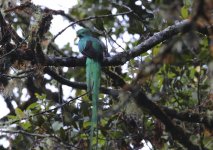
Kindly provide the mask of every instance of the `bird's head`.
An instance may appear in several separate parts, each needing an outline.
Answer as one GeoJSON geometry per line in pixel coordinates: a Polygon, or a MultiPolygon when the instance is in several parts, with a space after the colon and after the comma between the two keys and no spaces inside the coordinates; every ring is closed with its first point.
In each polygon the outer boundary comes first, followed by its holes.
{"type": "Polygon", "coordinates": [[[80,37],[88,36],[92,35],[91,31],[89,29],[85,28],[78,30],[77,33],[77,37],[82,38],[80,37]]]}

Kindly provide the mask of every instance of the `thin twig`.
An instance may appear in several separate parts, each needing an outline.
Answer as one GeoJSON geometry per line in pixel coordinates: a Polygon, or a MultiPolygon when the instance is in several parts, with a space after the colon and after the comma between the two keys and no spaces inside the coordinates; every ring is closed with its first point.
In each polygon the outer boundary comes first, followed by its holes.
{"type": "Polygon", "coordinates": [[[14,75],[0,74],[0,78],[2,76],[6,77],[10,79],[17,79],[26,78],[30,76],[31,74],[32,76],[32,73],[28,73],[30,74],[20,76],[14,75]]]}
{"type": "Polygon", "coordinates": [[[21,134],[29,136],[39,137],[44,138],[53,138],[57,140],[58,141],[62,142],[64,146],[68,148],[72,148],[81,149],[73,145],[66,143],[63,142],[63,140],[62,140],[58,137],[54,135],[48,134],[43,134],[45,133],[40,134],[27,132],[23,130],[8,130],[0,129],[0,132],[4,133],[15,134],[21,134]]]}
{"type": "Polygon", "coordinates": [[[43,138],[51,137],[51,135],[42,133],[42,134],[33,133],[27,132],[23,130],[8,130],[0,129],[0,132],[5,133],[18,134],[22,134],[30,136],[42,137],[43,138]]]}
{"type": "Polygon", "coordinates": [[[36,68],[34,67],[32,68],[28,68],[30,69],[19,72],[16,73],[17,76],[20,75],[33,72],[33,70],[34,72],[36,68]]]}
{"type": "Polygon", "coordinates": [[[54,108],[40,112],[36,114],[32,115],[30,115],[30,116],[15,120],[15,121],[8,122],[1,124],[0,125],[7,125],[10,124],[8,125],[13,124],[15,123],[23,120],[27,120],[33,117],[47,113],[60,108],[66,106],[64,105],[68,104],[73,101],[79,99],[79,98],[84,96],[88,94],[88,92],[85,93],[70,100],[54,108]]]}
{"type": "Polygon", "coordinates": [[[1,56],[0,59],[3,59],[5,57],[18,49],[20,45],[21,45],[27,40],[29,36],[27,36],[21,43],[16,46],[17,47],[13,49],[7,53],[1,56]]]}
{"type": "Polygon", "coordinates": [[[116,42],[116,40],[114,40],[109,34],[109,38],[119,47],[124,51],[126,50],[121,46],[121,45],[116,42]]]}
{"type": "Polygon", "coordinates": [[[34,5],[30,2],[26,2],[22,4],[18,6],[17,6],[7,9],[4,11],[5,13],[17,11],[15,10],[25,10],[23,9],[30,7],[28,6],[34,5]]]}
{"type": "Polygon", "coordinates": [[[96,16],[92,16],[79,20],[76,21],[70,24],[66,27],[63,29],[57,34],[52,38],[51,42],[54,42],[54,40],[68,28],[78,23],[85,21],[96,19],[102,18],[111,17],[122,15],[129,14],[133,12],[132,10],[129,11],[121,13],[113,14],[104,15],[96,16]]]}

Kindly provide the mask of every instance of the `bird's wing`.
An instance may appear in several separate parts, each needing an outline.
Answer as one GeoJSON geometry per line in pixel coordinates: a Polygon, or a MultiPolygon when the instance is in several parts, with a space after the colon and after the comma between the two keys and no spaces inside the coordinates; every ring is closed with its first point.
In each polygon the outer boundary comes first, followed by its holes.
{"type": "MultiPolygon", "coordinates": [[[[85,56],[95,60],[102,60],[103,58],[103,54],[95,49],[98,49],[94,47],[93,42],[92,40],[87,40],[86,43],[86,45],[82,51],[82,54],[85,55],[85,56]]],[[[98,41],[93,41],[96,42],[98,41]]]]}

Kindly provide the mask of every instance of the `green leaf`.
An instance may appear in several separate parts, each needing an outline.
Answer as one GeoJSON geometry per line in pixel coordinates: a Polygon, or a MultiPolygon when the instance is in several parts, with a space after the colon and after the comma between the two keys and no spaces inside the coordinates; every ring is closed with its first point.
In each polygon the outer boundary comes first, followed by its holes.
{"type": "Polygon", "coordinates": [[[98,143],[100,146],[104,146],[106,144],[107,140],[106,141],[105,136],[102,135],[104,134],[99,134],[98,136],[99,140],[98,138],[98,143]]]}
{"type": "Polygon", "coordinates": [[[34,109],[40,105],[36,102],[35,102],[31,104],[27,107],[26,111],[27,110],[29,110],[34,109]]]}
{"type": "Polygon", "coordinates": [[[46,95],[44,94],[41,95],[37,93],[35,93],[36,98],[42,100],[46,99],[46,95]]]}
{"type": "Polygon", "coordinates": [[[103,126],[105,126],[108,122],[109,121],[105,119],[101,119],[100,124],[103,126]]]}
{"type": "MultiPolygon", "coordinates": [[[[205,144],[206,148],[211,149],[213,149],[213,138],[210,136],[209,138],[208,136],[204,138],[203,143],[205,144]]],[[[205,132],[206,132],[206,131],[205,130],[205,132]]]]}
{"type": "Polygon", "coordinates": [[[63,141],[67,140],[67,135],[64,129],[62,128],[61,127],[59,132],[60,134],[60,138],[61,136],[62,140],[65,140],[63,141]]]}
{"type": "Polygon", "coordinates": [[[91,126],[91,121],[87,121],[83,122],[83,128],[87,128],[91,126]]]}
{"type": "Polygon", "coordinates": [[[153,48],[152,51],[153,56],[156,56],[158,53],[159,55],[160,49],[161,44],[159,44],[153,48]]]}
{"type": "Polygon", "coordinates": [[[14,115],[8,115],[7,118],[10,119],[14,120],[18,119],[18,117],[14,115]]]}
{"type": "Polygon", "coordinates": [[[187,19],[189,17],[188,8],[186,8],[185,6],[181,8],[181,16],[184,18],[182,19],[187,19]]]}
{"type": "Polygon", "coordinates": [[[27,130],[32,126],[30,122],[28,121],[21,123],[21,127],[26,130],[27,130]]]}
{"type": "Polygon", "coordinates": [[[80,138],[84,139],[88,138],[88,135],[84,133],[82,134],[80,134],[80,138]]]}
{"type": "Polygon", "coordinates": [[[52,125],[53,130],[55,131],[59,131],[61,127],[62,128],[63,127],[63,123],[58,121],[55,121],[52,125]]]}
{"type": "Polygon", "coordinates": [[[112,132],[110,135],[111,138],[121,138],[123,136],[123,132],[121,131],[115,131],[117,132],[112,132]]]}
{"type": "Polygon", "coordinates": [[[184,0],[184,4],[185,6],[190,7],[192,5],[192,1],[190,0],[184,0]]]}
{"type": "Polygon", "coordinates": [[[177,75],[175,73],[169,72],[168,75],[169,78],[173,78],[177,75]]]}
{"type": "Polygon", "coordinates": [[[23,111],[21,109],[17,108],[15,109],[15,113],[19,119],[21,119],[25,117],[25,115],[23,111]]]}

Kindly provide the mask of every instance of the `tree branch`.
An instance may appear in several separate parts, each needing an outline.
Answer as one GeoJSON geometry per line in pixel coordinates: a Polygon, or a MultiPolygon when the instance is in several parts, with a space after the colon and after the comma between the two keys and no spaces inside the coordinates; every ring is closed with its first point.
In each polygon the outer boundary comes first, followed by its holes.
{"type": "Polygon", "coordinates": [[[179,112],[173,109],[168,108],[166,107],[162,107],[162,108],[165,112],[168,115],[173,118],[176,118],[180,120],[194,123],[203,123],[207,128],[212,129],[213,129],[213,118],[207,117],[209,116],[205,114],[201,114],[189,112],[179,112]]]}
{"type": "Polygon", "coordinates": [[[61,34],[67,29],[72,26],[74,25],[82,22],[91,20],[96,19],[109,17],[113,17],[121,15],[129,14],[133,12],[132,10],[128,10],[130,11],[114,14],[101,15],[97,16],[91,16],[80,20],[76,20],[76,21],[70,24],[59,32],[59,33],[54,36],[51,41],[53,41],[61,34]]]}
{"type": "Polygon", "coordinates": [[[21,134],[29,136],[44,138],[53,138],[58,141],[63,143],[64,146],[68,148],[72,148],[81,149],[71,144],[66,143],[65,144],[63,140],[58,137],[54,135],[49,134],[45,134],[41,133],[43,134],[33,133],[27,132],[23,130],[6,130],[0,129],[1,134],[2,133],[17,134],[21,134]]]}
{"type": "MultiPolygon", "coordinates": [[[[159,32],[155,34],[143,42],[133,48],[128,50],[124,52],[117,53],[116,55],[109,57],[104,58],[102,65],[105,66],[113,66],[122,65],[124,64],[131,59],[133,59],[138,56],[146,52],[151,48],[157,44],[158,44],[166,40],[179,33],[184,29],[190,26],[191,24],[189,20],[184,20],[174,25],[170,26],[162,31],[159,32]]],[[[72,67],[81,66],[85,66],[86,59],[84,58],[70,57],[54,57],[46,56],[45,61],[43,65],[50,66],[63,66],[72,67]]],[[[33,58],[32,53],[28,51],[24,52],[20,49],[14,54],[17,58],[21,58],[27,60],[32,60],[33,58]]]]}
{"type": "MultiPolygon", "coordinates": [[[[56,80],[62,84],[75,88],[79,89],[83,89],[86,90],[87,88],[86,84],[84,83],[78,82],[74,82],[70,81],[65,78],[64,78],[53,71],[48,67],[45,67],[44,69],[44,73],[46,73],[52,77],[52,78],[56,80]]],[[[117,97],[118,95],[118,90],[105,88],[106,87],[101,87],[100,90],[102,93],[110,95],[114,97],[117,97]]]]}
{"type": "Polygon", "coordinates": [[[124,52],[119,53],[116,55],[105,59],[103,64],[106,65],[121,65],[125,64],[129,60],[141,55],[142,53],[146,52],[151,48],[160,43],[166,40],[179,33],[184,29],[182,28],[186,28],[191,25],[190,21],[189,20],[185,20],[173,25],[168,27],[162,31],[158,32],[143,42],[133,48],[128,50],[124,52]]]}
{"type": "Polygon", "coordinates": [[[193,144],[190,140],[190,134],[185,132],[181,127],[175,125],[172,121],[162,109],[148,98],[143,92],[141,88],[140,90],[137,86],[134,86],[131,91],[132,92],[131,94],[133,98],[134,98],[136,103],[141,109],[144,108],[148,109],[150,112],[152,114],[157,118],[164,124],[166,128],[171,134],[174,139],[178,141],[187,148],[190,149],[197,150],[201,150],[201,148],[197,145],[193,144]]]}

